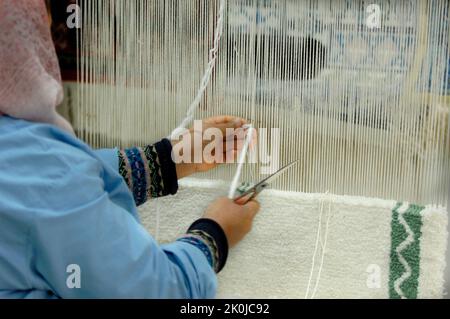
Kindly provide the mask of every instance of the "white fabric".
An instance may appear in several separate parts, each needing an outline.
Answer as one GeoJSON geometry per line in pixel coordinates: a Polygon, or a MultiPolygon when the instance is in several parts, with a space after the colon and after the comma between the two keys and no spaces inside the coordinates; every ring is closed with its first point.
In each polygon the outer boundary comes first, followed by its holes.
{"type": "MultiPolygon", "coordinates": [[[[321,237],[323,245],[326,223],[329,219],[329,229],[320,280],[318,274],[322,257],[320,247],[316,256],[308,297],[321,298],[389,298],[389,286],[392,208],[396,205],[396,201],[359,197],[266,190],[260,194],[261,210],[254,223],[253,230],[235,249],[231,250],[226,267],[219,275],[219,286],[218,297],[253,298],[305,298],[311,269],[320,212],[322,207],[321,237]],[[379,286],[375,285],[370,274],[379,269],[379,286]]],[[[210,201],[217,197],[227,195],[228,183],[194,179],[182,179],[178,195],[151,200],[141,208],[142,221],[151,234],[161,242],[170,242],[185,231],[191,222],[200,216],[210,201]]],[[[447,214],[444,208],[428,206],[422,212],[422,233],[420,241],[420,273],[418,287],[418,298],[441,298],[443,294],[445,259],[447,214]]]]}
{"type": "Polygon", "coordinates": [[[0,113],[31,121],[49,123],[73,133],[71,125],[56,112],[55,108],[63,100],[63,93],[60,72],[54,46],[52,42],[48,18],[44,0],[0,0],[0,113]]]}

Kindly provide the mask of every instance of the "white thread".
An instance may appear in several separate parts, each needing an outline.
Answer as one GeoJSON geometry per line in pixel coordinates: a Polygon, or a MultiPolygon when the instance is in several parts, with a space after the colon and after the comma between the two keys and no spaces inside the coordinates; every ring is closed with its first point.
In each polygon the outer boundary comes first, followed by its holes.
{"type": "Polygon", "coordinates": [[[323,210],[324,201],[321,202],[319,217],[319,220],[317,229],[315,246],[313,255],[312,260],[309,278],[305,295],[304,299],[308,299],[308,296],[313,275],[315,263],[315,258],[317,254],[318,247],[320,234],[321,224],[321,222],[323,210]]]}
{"type": "Polygon", "coordinates": [[[244,127],[242,128],[247,129],[246,139],[245,139],[238,161],[238,167],[235,173],[229,189],[228,198],[232,200],[235,196],[236,189],[237,189],[242,170],[242,169],[249,146],[252,140],[254,128],[251,124],[246,124],[242,126],[244,127]]]}
{"type": "Polygon", "coordinates": [[[399,260],[402,265],[405,269],[404,273],[396,280],[394,282],[394,288],[397,293],[402,299],[406,299],[405,295],[401,289],[401,285],[411,276],[411,268],[406,260],[401,253],[404,250],[412,243],[414,242],[414,234],[409,226],[403,217],[403,215],[409,207],[409,203],[404,202],[398,210],[398,216],[399,222],[404,228],[407,234],[407,238],[401,243],[396,247],[396,253],[399,260]]]}
{"type": "Polygon", "coordinates": [[[329,230],[329,223],[331,215],[331,201],[329,198],[329,207],[325,231],[325,237],[324,242],[322,247],[321,262],[319,268],[315,286],[311,298],[313,300],[316,294],[319,283],[321,278],[321,274],[323,266],[324,258],[326,250],[327,241],[329,230]]]}
{"type": "MultiPolygon", "coordinates": [[[[327,195],[329,204],[328,207],[328,213],[325,228],[325,232],[323,246],[321,242],[321,244],[321,258],[320,263],[315,282],[313,291],[310,297],[311,300],[315,297],[320,280],[322,271],[327,242],[329,230],[329,223],[331,215],[331,197],[328,191],[324,194],[327,195]]],[[[321,240],[321,235],[323,209],[325,198],[321,203],[318,226],[316,235],[316,239],[314,251],[312,259],[310,274],[306,291],[304,299],[308,299],[312,278],[314,273],[316,256],[318,252],[319,243],[321,240]]]]}
{"type": "Polygon", "coordinates": [[[193,119],[195,111],[199,104],[208,85],[213,69],[214,69],[217,56],[220,39],[222,35],[223,29],[223,16],[225,5],[225,0],[220,0],[220,4],[218,14],[214,39],[214,43],[213,47],[210,51],[209,57],[209,61],[200,84],[197,94],[195,98],[190,105],[187,111],[186,117],[182,120],[178,127],[173,130],[171,134],[172,139],[178,138],[180,134],[182,134],[183,130],[186,129],[189,124],[193,119]]]}

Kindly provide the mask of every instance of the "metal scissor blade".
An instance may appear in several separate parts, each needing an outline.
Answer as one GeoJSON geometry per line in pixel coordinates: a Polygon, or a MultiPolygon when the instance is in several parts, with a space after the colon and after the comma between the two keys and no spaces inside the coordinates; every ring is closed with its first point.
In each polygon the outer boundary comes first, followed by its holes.
{"type": "Polygon", "coordinates": [[[284,172],[289,168],[298,162],[298,160],[296,160],[284,166],[274,173],[270,175],[261,181],[257,184],[254,186],[264,183],[269,183],[277,178],[284,172]]]}
{"type": "Polygon", "coordinates": [[[235,198],[235,201],[247,196],[251,193],[252,195],[248,200],[252,199],[254,197],[267,187],[269,183],[277,178],[290,167],[297,163],[298,159],[286,165],[274,173],[265,178],[253,186],[242,194],[235,198]]]}

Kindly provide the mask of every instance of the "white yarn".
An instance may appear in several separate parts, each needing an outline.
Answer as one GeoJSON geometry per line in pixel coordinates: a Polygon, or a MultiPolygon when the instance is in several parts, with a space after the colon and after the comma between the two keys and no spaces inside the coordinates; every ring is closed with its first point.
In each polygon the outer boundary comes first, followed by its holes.
{"type": "Polygon", "coordinates": [[[326,247],[328,237],[329,227],[329,222],[331,215],[331,197],[327,191],[325,194],[328,198],[329,203],[327,219],[326,221],[324,242],[322,245],[321,234],[323,209],[325,199],[321,202],[318,225],[317,230],[314,251],[312,258],[311,268],[306,291],[304,299],[308,299],[311,283],[313,276],[315,268],[315,262],[316,256],[318,252],[319,242],[321,243],[321,258],[320,263],[315,282],[313,292],[309,298],[312,299],[314,298],[320,281],[326,247]]]}
{"type": "Polygon", "coordinates": [[[331,215],[331,200],[329,203],[329,208],[328,213],[325,230],[325,236],[323,245],[321,246],[322,250],[321,256],[321,260],[319,268],[315,286],[312,294],[311,299],[315,299],[314,298],[316,294],[317,290],[321,277],[321,273],[323,268],[324,258],[325,255],[327,242],[329,230],[329,223],[331,215]]]}
{"type": "Polygon", "coordinates": [[[254,128],[251,124],[247,124],[242,127],[247,130],[246,139],[245,139],[238,161],[238,167],[231,183],[229,191],[228,196],[229,199],[233,199],[235,196],[236,189],[237,189],[241,174],[243,165],[244,164],[246,155],[250,144],[252,140],[254,128]]]}
{"type": "MultiPolygon", "coordinates": [[[[242,166],[242,179],[250,180],[250,174],[259,171],[277,161],[282,165],[294,158],[299,159],[299,164],[272,184],[275,189],[313,193],[322,193],[328,190],[334,194],[384,198],[426,204],[447,205],[450,186],[450,123],[448,119],[448,73],[450,25],[444,22],[450,9],[449,1],[380,1],[381,11],[386,13],[380,29],[372,30],[356,18],[366,1],[336,2],[331,6],[305,1],[280,0],[264,1],[225,0],[175,1],[153,0],[132,1],[119,0],[97,0],[94,4],[88,1],[81,3],[83,15],[79,49],[79,78],[82,83],[74,99],[73,124],[78,136],[94,147],[124,147],[152,142],[171,132],[176,134],[199,114],[199,105],[206,105],[201,117],[229,114],[251,119],[254,126],[258,125],[260,137],[264,134],[262,128],[267,128],[266,141],[260,138],[257,164],[242,166]],[[319,59],[324,65],[312,78],[301,78],[301,74],[310,72],[319,59]],[[305,48],[305,38],[321,48],[314,55],[305,48]],[[187,107],[186,115],[180,111],[180,104],[187,107]],[[174,120],[180,119],[180,125],[174,130],[174,120]]],[[[228,166],[201,174],[205,178],[231,181],[236,171],[228,166]]]]}
{"type": "Polygon", "coordinates": [[[172,131],[171,135],[172,139],[178,138],[182,134],[184,129],[186,129],[190,122],[193,120],[195,111],[199,104],[207,87],[210,80],[211,75],[214,68],[217,57],[219,43],[222,35],[223,29],[223,20],[225,4],[225,0],[220,0],[220,3],[218,13],[218,18],[217,20],[213,47],[210,51],[209,56],[209,60],[208,64],[201,81],[197,94],[195,98],[190,105],[187,111],[186,117],[180,122],[179,126],[172,131]]]}
{"type": "Polygon", "coordinates": [[[315,245],[314,252],[312,258],[310,273],[308,281],[307,288],[305,294],[305,299],[308,299],[309,292],[312,279],[314,270],[315,260],[317,253],[320,234],[321,223],[323,208],[323,200],[321,203],[319,214],[319,220],[317,229],[315,245]]]}

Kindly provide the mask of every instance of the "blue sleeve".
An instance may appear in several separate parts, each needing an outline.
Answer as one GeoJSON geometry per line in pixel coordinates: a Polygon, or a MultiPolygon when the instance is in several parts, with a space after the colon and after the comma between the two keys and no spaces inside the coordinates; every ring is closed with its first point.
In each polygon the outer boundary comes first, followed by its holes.
{"type": "Polygon", "coordinates": [[[41,210],[36,212],[30,237],[31,254],[30,259],[37,274],[45,280],[57,296],[64,298],[211,298],[215,295],[217,283],[216,276],[207,259],[200,249],[188,243],[179,241],[169,244],[160,246],[127,210],[110,199],[110,195],[104,188],[102,166],[98,160],[89,155],[57,154],[60,162],[53,164],[61,170],[53,173],[54,181],[41,189],[51,210],[41,210]],[[80,271],[80,288],[74,287],[70,283],[78,272],[71,270],[70,265],[76,265],[80,271]]]}

